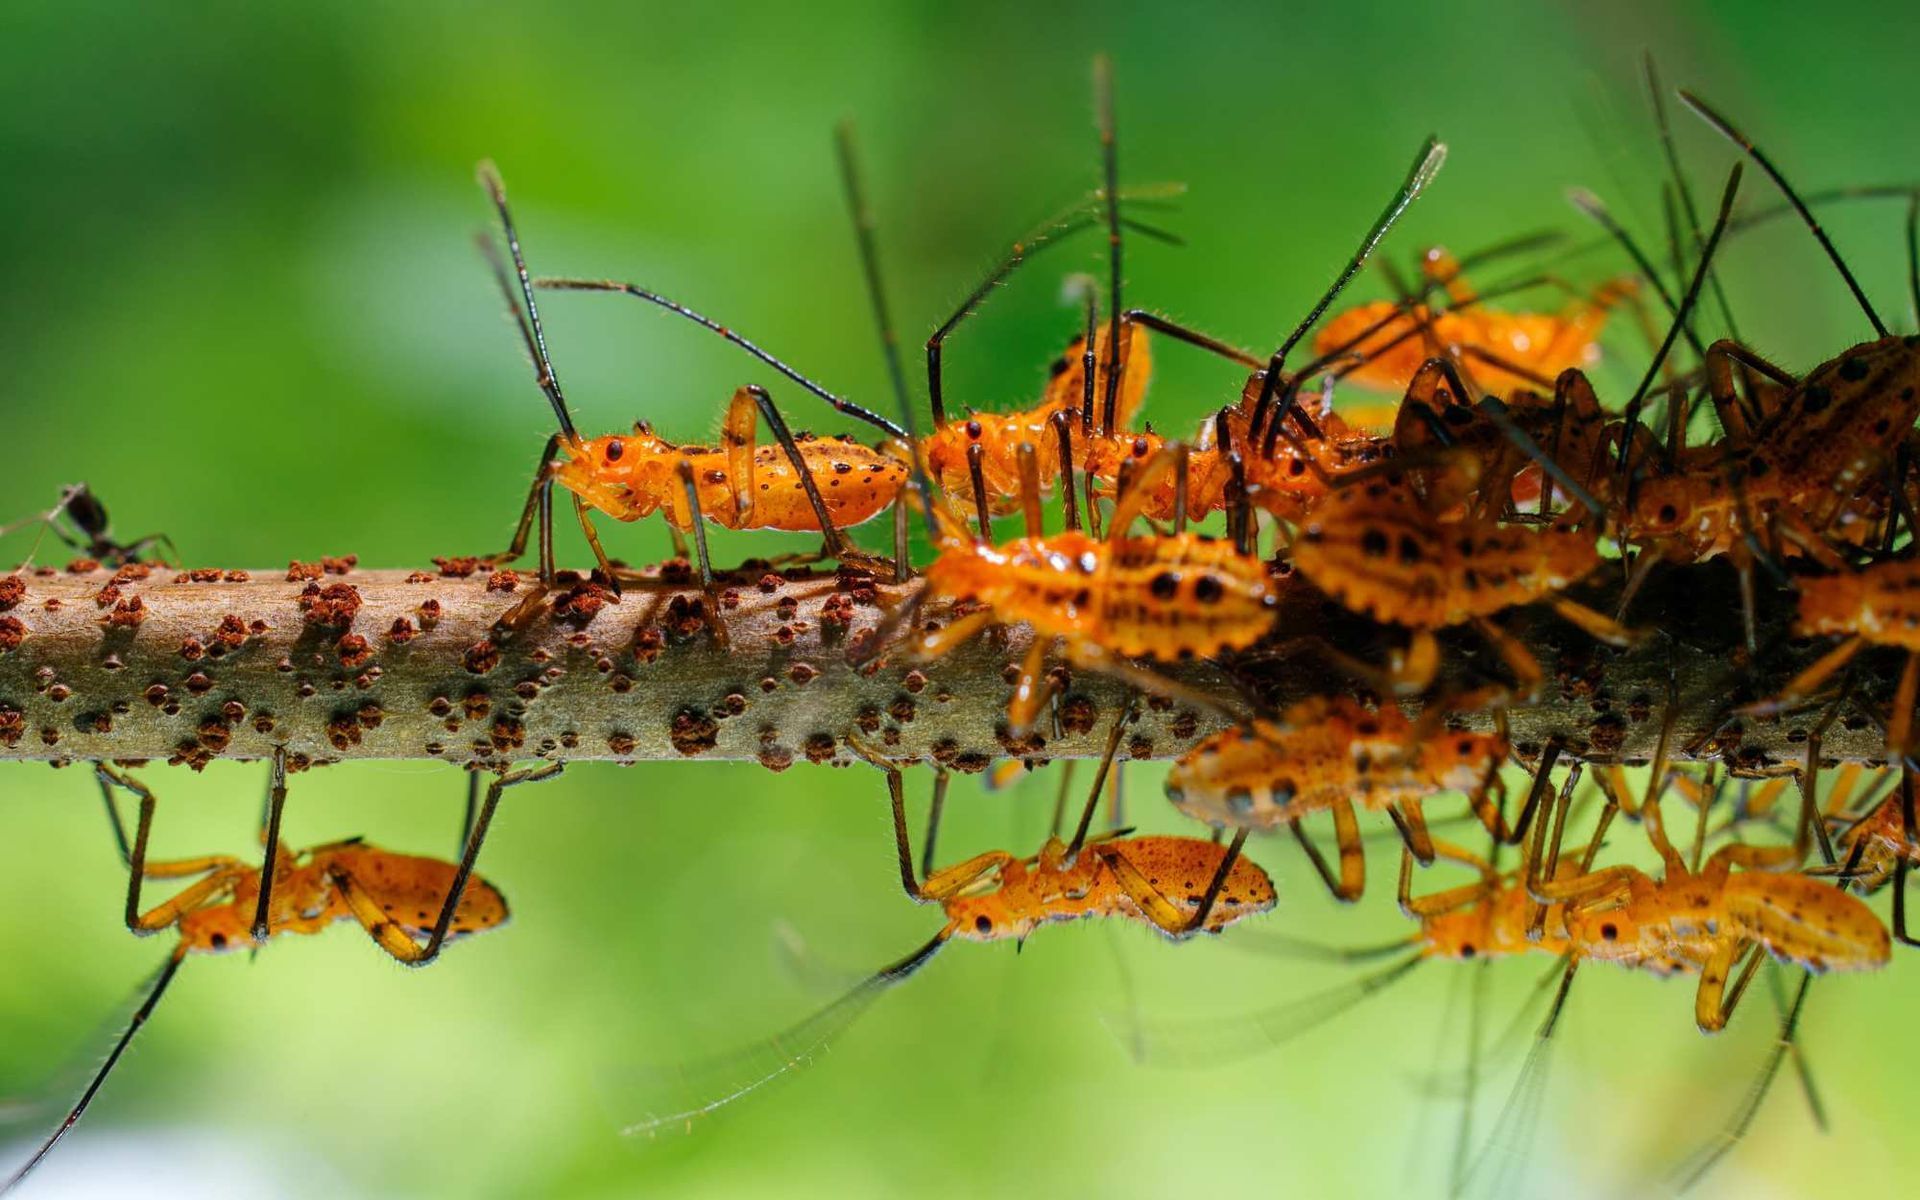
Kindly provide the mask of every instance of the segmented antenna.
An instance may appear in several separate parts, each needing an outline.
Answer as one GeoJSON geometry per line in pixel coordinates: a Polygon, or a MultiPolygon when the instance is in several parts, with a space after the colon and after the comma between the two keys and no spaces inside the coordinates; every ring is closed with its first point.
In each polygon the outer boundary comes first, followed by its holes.
{"type": "MultiPolygon", "coordinates": [[[[1664,93],[1653,54],[1650,50],[1645,53],[1643,61],[1644,73],[1664,154],[1696,252],[1700,251],[1704,244],[1702,228],[1690,183],[1680,161],[1667,112],[1664,93]]],[[[1729,337],[1739,342],[1740,338],[1727,298],[1716,273],[1710,273],[1708,278],[1729,337]]]]}
{"type": "Polygon", "coordinates": [[[1102,53],[1094,59],[1095,100],[1104,177],[1103,204],[1109,240],[1109,339],[1106,388],[1103,400],[1101,432],[1111,432],[1115,420],[1119,380],[1119,347],[1121,323],[1122,263],[1122,241],[1117,190],[1118,172],[1111,59],[1102,53]]]}
{"type": "Polygon", "coordinates": [[[184,946],[171,955],[155,975],[144,998],[78,1100],[60,1124],[42,1143],[28,1160],[0,1185],[0,1193],[9,1192],[27,1177],[50,1153],[82,1116],[136,1035],[152,1014],[184,959],[184,946]]]}
{"type": "Polygon", "coordinates": [[[1687,106],[1725,137],[1741,148],[1769,177],[1793,206],[1825,251],[1880,337],[1889,337],[1889,331],[1821,225],[1769,158],[1723,116],[1689,90],[1679,89],[1678,96],[1687,106]]]}
{"type": "Polygon", "coordinates": [[[541,277],[533,281],[533,287],[547,290],[594,291],[625,294],[647,302],[692,322],[721,337],[825,401],[838,412],[881,429],[891,436],[904,438],[905,432],[899,425],[856,403],[840,397],[730,328],[670,298],[634,284],[608,279],[599,280],[564,277],[541,277]]]}
{"type": "Polygon", "coordinates": [[[579,440],[550,358],[531,283],[515,225],[512,219],[502,179],[496,166],[489,160],[483,160],[477,167],[477,178],[493,203],[513,261],[520,296],[524,303],[524,312],[491,239],[482,234],[477,243],[487,259],[519,328],[536,372],[536,382],[552,405],[562,434],[571,443],[579,440]]]}
{"type": "Polygon", "coordinates": [[[1627,469],[1640,410],[1655,379],[1674,342],[1686,325],[1686,318],[1696,301],[1718,244],[1726,230],[1742,176],[1742,164],[1735,163],[1724,189],[1715,223],[1702,251],[1702,256],[1667,334],[1625,409],[1624,432],[1616,466],[1623,474],[1627,469]]]}
{"type": "Polygon", "coordinates": [[[854,227],[866,285],[891,383],[904,427],[914,484],[921,498],[921,506],[930,536],[937,538],[937,527],[931,505],[931,487],[921,462],[917,425],[900,355],[897,335],[891,317],[879,262],[874,219],[865,194],[858,158],[853,122],[846,118],[836,128],[836,145],[843,186],[854,227]]]}
{"type": "Polygon", "coordinates": [[[1401,187],[1364,237],[1354,255],[1332,285],[1271,356],[1262,389],[1251,418],[1250,441],[1258,434],[1279,386],[1282,366],[1288,353],[1320,318],[1359,271],[1388,231],[1436,175],[1445,161],[1447,146],[1431,134],[1425,141],[1401,187]]]}

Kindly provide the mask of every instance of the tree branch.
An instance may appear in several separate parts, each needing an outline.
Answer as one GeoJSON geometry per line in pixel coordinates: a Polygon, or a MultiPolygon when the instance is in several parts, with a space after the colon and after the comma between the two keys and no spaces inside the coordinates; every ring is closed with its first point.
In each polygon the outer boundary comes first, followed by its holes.
{"type": "MultiPolygon", "coordinates": [[[[1097,757],[1128,694],[1124,684],[1085,672],[1064,672],[1064,696],[1036,738],[1016,742],[1005,731],[1011,673],[1030,641],[1025,629],[992,633],[935,662],[910,663],[897,646],[863,671],[848,658],[906,592],[856,575],[744,573],[724,581],[725,648],[708,631],[700,592],[681,575],[632,586],[616,605],[588,583],[562,590],[556,608],[502,646],[488,637],[495,620],[525,594],[530,580],[509,572],[469,575],[368,571],[340,563],[269,572],[103,571],[0,577],[0,760],[167,759],[200,767],[215,758],[262,759],[284,745],[296,766],[322,761],[433,758],[490,765],[532,756],[573,760],[752,759],[778,770],[798,759],[851,763],[850,732],[891,756],[978,771],[995,758],[1097,757]]],[[[1737,587],[1730,571],[1712,564],[1668,569],[1648,586],[1633,615],[1654,634],[1634,650],[1609,650],[1541,610],[1510,614],[1502,620],[1542,661],[1551,679],[1540,701],[1508,711],[1516,748],[1526,758],[1555,738],[1572,754],[1600,760],[1642,760],[1654,752],[1670,670],[1681,695],[1672,742],[1674,757],[1725,757],[1747,772],[1798,764],[1817,709],[1773,719],[1729,718],[1733,705],[1767,695],[1823,647],[1787,639],[1791,594],[1763,595],[1759,659],[1743,665],[1737,587]]],[[[1321,643],[1376,662],[1403,636],[1349,615],[1293,578],[1270,642],[1228,662],[1179,664],[1167,674],[1235,711],[1252,696],[1273,707],[1350,683],[1313,651],[1321,643]]],[[[1882,712],[1893,685],[1884,664],[1866,655],[1848,708],[1835,710],[1823,753],[1833,761],[1881,758],[1883,734],[1864,714],[1882,712]]],[[[1156,698],[1141,702],[1122,748],[1129,757],[1173,757],[1226,721],[1206,707],[1156,698]]],[[[1501,675],[1493,651],[1468,633],[1444,637],[1448,672],[1439,694],[1501,675]]],[[[1456,713],[1459,723],[1486,728],[1490,713],[1456,713]]],[[[1605,611],[1614,583],[1584,596],[1605,611]]],[[[945,622],[947,613],[930,604],[921,619],[945,622]]]]}

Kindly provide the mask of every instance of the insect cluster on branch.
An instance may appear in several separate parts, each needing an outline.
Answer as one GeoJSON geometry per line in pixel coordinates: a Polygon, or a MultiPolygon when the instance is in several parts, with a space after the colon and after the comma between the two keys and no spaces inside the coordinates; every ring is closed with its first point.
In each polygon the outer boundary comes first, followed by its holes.
{"type": "MultiPolygon", "coordinates": [[[[1389,270],[1393,296],[1334,311],[1344,291],[1441,168],[1446,146],[1429,138],[1347,263],[1269,354],[1256,354],[1121,299],[1126,231],[1177,241],[1142,218],[1162,192],[1120,187],[1109,70],[1095,68],[1101,178],[1085,200],[1016,242],[926,343],[928,418],[909,394],[849,129],[840,130],[840,160],[898,419],[827,388],[728,326],[634,282],[532,274],[497,171],[480,168],[501,234],[481,242],[557,427],[544,445],[510,546],[475,563],[502,572],[532,546],[538,566],[494,622],[492,641],[507,646],[590,592],[595,604],[631,603],[660,577],[610,558],[592,519],[663,517],[705,594],[694,628],[723,647],[730,635],[707,529],[813,531],[844,574],[908,584],[877,630],[845,647],[856,664],[930,663],[1007,627],[1032,634],[1009,673],[1001,743],[1016,770],[1025,746],[1076,720],[1061,683],[1080,670],[1127,689],[1077,820],[1067,820],[1071,764],[1063,765],[1053,830],[1035,854],[995,849],[937,869],[934,843],[954,764],[934,761],[932,813],[918,857],[907,826],[905,760],[870,726],[836,730],[832,740],[884,774],[904,892],[943,914],[932,939],[777,1039],[673,1072],[680,1085],[632,1130],[679,1128],[807,1062],[874,1000],[956,941],[1024,940],[1046,923],[1100,917],[1143,923],[1174,944],[1226,932],[1276,905],[1259,835],[1285,830],[1334,898],[1362,899],[1370,834],[1398,840],[1397,899],[1412,932],[1388,946],[1324,954],[1391,961],[1323,995],[1251,1014],[1148,1024],[1139,1052],[1169,1062],[1296,1038],[1430,961],[1554,960],[1560,981],[1501,1122],[1522,1119],[1578,969],[1588,961],[1695,980],[1694,1022],[1703,1033],[1723,1029],[1769,960],[1798,978],[1761,1085],[1681,1174],[1695,1179],[1740,1138],[1785,1055],[1817,975],[1883,968],[1906,930],[1905,877],[1916,860],[1913,715],[1920,688],[1920,563],[1913,559],[1920,338],[1890,332],[1804,202],[1767,156],[1702,99],[1679,97],[1743,153],[1705,215],[1673,154],[1672,273],[1664,273],[1591,196],[1579,198],[1626,257],[1620,274],[1587,289],[1563,283],[1547,255],[1556,238],[1533,234],[1462,257],[1429,249],[1411,280],[1389,270]],[[1784,597],[1822,653],[1788,680],[1757,678],[1733,716],[1817,715],[1804,759],[1768,780],[1700,764],[1709,747],[1671,744],[1677,689],[1656,700],[1663,731],[1644,784],[1562,742],[1516,745],[1505,715],[1551,688],[1555,671],[1510,628],[1523,609],[1546,614],[1601,653],[1660,637],[1659,615],[1635,606],[1649,578],[1719,558],[1738,574],[1745,669],[1761,656],[1759,609],[1784,597]],[[558,378],[536,298],[545,290],[629,295],[714,333],[877,436],[874,443],[792,429],[770,389],[749,383],[732,394],[715,447],[671,442],[642,420],[629,433],[583,436],[558,378]],[[1765,173],[1816,237],[1871,324],[1872,337],[1797,375],[1741,342],[1713,264],[1731,248],[1746,163],[1765,173]],[[950,336],[1029,260],[1084,230],[1107,237],[1107,286],[1079,282],[1085,315],[1029,408],[954,411],[942,374],[950,336]],[[1141,707],[1170,702],[1210,712],[1225,726],[1184,753],[1165,778],[1171,808],[1200,827],[1182,835],[1136,833],[1099,802],[1119,786],[1121,750],[1141,707]],[[1172,436],[1143,421],[1153,356],[1164,338],[1224,364],[1209,418],[1172,436]],[[1634,390],[1614,396],[1588,378],[1612,313],[1625,309],[1647,337],[1634,390]],[[1283,598],[1308,594],[1376,631],[1369,646],[1333,644],[1280,620],[1283,598]],[[1255,666],[1309,658],[1330,667],[1339,687],[1279,706],[1255,686],[1255,666]],[[1882,763],[1831,770],[1821,736],[1840,719],[1873,721],[1886,735],[1882,763]],[[555,491],[569,499],[596,564],[584,579],[555,565],[555,491]],[[1237,693],[1196,688],[1172,667],[1205,659],[1250,684],[1237,693]],[[1900,650],[1904,661],[1890,700],[1867,694],[1858,668],[1900,650]],[[892,557],[860,549],[846,531],[890,512],[892,557]],[[1515,278],[1483,288],[1468,280],[1501,258],[1533,261],[1515,278]],[[1556,285],[1570,294],[1557,311],[1496,305],[1556,285]],[[1373,419],[1345,401],[1355,388],[1394,397],[1373,419]],[[1892,931],[1862,897],[1891,891],[1892,931]],[[1693,824],[1684,853],[1667,831],[1676,811],[1693,824]],[[932,557],[915,562],[909,534],[923,522],[932,557]],[[1436,834],[1440,824],[1463,825],[1484,850],[1436,834]],[[1620,580],[1608,612],[1595,607],[1598,580],[1620,580]],[[1705,338],[1709,296],[1726,336],[1705,338]]],[[[507,904],[475,866],[505,789],[560,773],[564,747],[536,768],[472,775],[456,860],[393,854],[354,839],[293,853],[279,841],[289,762],[275,754],[258,864],[221,855],[158,863],[146,855],[156,796],[122,764],[94,764],[130,880],[126,921],[136,935],[172,929],[179,939],[118,1043],[64,1123],[0,1190],[15,1186],[78,1118],[185,960],[352,920],[399,962],[431,963],[447,941],[501,924],[507,904]],[[172,900],[142,911],[144,879],[192,879],[172,900]],[[114,801],[123,790],[141,802],[131,842],[114,801]]],[[[81,484],[32,519],[109,567],[138,562],[166,540],[115,541],[98,497],[81,484]]],[[[1649,68],[1662,140],[1672,152],[1664,98],[1649,68]]],[[[18,601],[20,574],[0,580],[0,613],[18,601]]],[[[1455,1164],[1456,1187],[1482,1171],[1478,1154],[1455,1164]]]]}

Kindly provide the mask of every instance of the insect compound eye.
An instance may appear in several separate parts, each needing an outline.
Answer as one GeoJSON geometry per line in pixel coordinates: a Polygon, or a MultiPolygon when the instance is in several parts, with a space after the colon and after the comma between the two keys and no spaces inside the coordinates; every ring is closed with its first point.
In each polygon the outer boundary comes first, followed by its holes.
{"type": "Polygon", "coordinates": [[[1462,945],[1460,953],[1462,958],[1467,959],[1471,959],[1475,957],[1477,952],[1475,945],[1469,942],[1462,945]]]}
{"type": "Polygon", "coordinates": [[[1666,525],[1676,522],[1679,514],[1675,505],[1671,504],[1665,504],[1658,510],[1658,520],[1666,525]]]}
{"type": "Polygon", "coordinates": [[[976,917],[974,924],[977,931],[982,934],[992,933],[993,925],[991,918],[984,914],[982,914],[976,917]]]}
{"type": "Polygon", "coordinates": [[[605,451],[605,457],[607,462],[615,462],[620,460],[624,453],[624,443],[618,439],[614,439],[607,444],[605,451]]]}
{"type": "Polygon", "coordinates": [[[1210,574],[1201,576],[1196,582],[1194,588],[1194,596],[1197,601],[1204,604],[1211,604],[1221,599],[1224,590],[1222,584],[1218,578],[1210,574]]]}
{"type": "Polygon", "coordinates": [[[1600,931],[1602,938],[1609,942],[1616,941],[1619,935],[1619,931],[1616,925],[1610,922],[1602,925],[1600,931]]]}
{"type": "Polygon", "coordinates": [[[1179,574],[1171,572],[1162,572],[1152,579],[1149,586],[1151,595],[1158,600],[1169,601],[1177,596],[1180,580],[1179,574]]]}

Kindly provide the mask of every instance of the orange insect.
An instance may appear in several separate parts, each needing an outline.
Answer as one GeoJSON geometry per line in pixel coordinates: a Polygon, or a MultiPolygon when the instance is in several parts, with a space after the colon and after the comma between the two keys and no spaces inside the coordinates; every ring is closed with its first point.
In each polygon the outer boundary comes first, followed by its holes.
{"type": "Polygon", "coordinates": [[[1404,391],[1425,362],[1440,353],[1474,359],[1487,386],[1497,394],[1550,381],[1569,368],[1591,369],[1600,360],[1599,336],[1613,307],[1638,291],[1634,279],[1624,278],[1601,285],[1590,297],[1578,297],[1557,314],[1500,311],[1483,307],[1480,296],[1465,282],[1459,260],[1437,246],[1423,254],[1420,268],[1430,288],[1444,289],[1451,306],[1438,309],[1419,299],[1407,302],[1377,301],[1359,305],[1334,316],[1314,337],[1316,355],[1349,354],[1362,364],[1342,376],[1361,386],[1389,392],[1404,391]]]}
{"type": "Polygon", "coordinates": [[[1592,636],[1613,644],[1629,644],[1634,636],[1615,621],[1560,594],[1592,572],[1601,560],[1592,533],[1564,522],[1538,528],[1501,524],[1486,518],[1443,520],[1403,481],[1376,479],[1334,491],[1303,523],[1292,550],[1294,564],[1311,582],[1348,608],[1413,631],[1414,641],[1405,667],[1396,669],[1396,687],[1424,688],[1439,660],[1432,632],[1468,622],[1499,650],[1524,695],[1536,688],[1543,674],[1533,655],[1490,619],[1507,608],[1541,601],[1592,636]]]}
{"type": "Polygon", "coordinates": [[[650,1116],[623,1131],[648,1134],[691,1123],[814,1059],[878,996],[924,967],[950,940],[1022,942],[1042,925],[1091,918],[1114,918],[1141,923],[1176,941],[1200,932],[1211,934],[1273,907],[1277,896],[1268,874],[1245,858],[1233,863],[1216,891],[1207,882],[1221,875],[1226,848],[1205,839],[1114,834],[1069,844],[1050,836],[1038,854],[1023,858],[1005,851],[990,851],[917,879],[904,810],[904,784],[899,767],[855,740],[854,748],[887,773],[901,883],[910,900],[941,906],[946,923],[924,946],[875,973],[817,1013],[757,1047],[673,1071],[677,1079],[690,1082],[696,1103],[676,1111],[650,1116]],[[753,1061],[770,1053],[772,1066],[753,1061]]]}
{"type": "Polygon", "coordinates": [[[1843,640],[1789,681],[1776,698],[1754,708],[1758,711],[1771,711],[1796,703],[1811,695],[1867,645],[1903,648],[1907,655],[1887,721],[1887,747],[1893,762],[1913,750],[1912,727],[1915,706],[1920,697],[1920,590],[1920,559],[1898,559],[1875,563],[1839,574],[1801,578],[1795,633],[1804,636],[1836,636],[1843,640]]]}
{"type": "Polygon", "coordinates": [[[126,918],[129,930],[142,937],[173,927],[180,939],[148,988],[129,1022],[65,1119],[0,1187],[2,1194],[21,1184],[80,1119],[135,1036],[153,1014],[172,979],[189,955],[231,952],[279,934],[313,935],[340,921],[356,921],[380,949],[404,965],[421,966],[434,959],[443,942],[496,928],[509,919],[505,897],[490,883],[447,861],[384,851],[355,838],[296,852],[274,840],[267,871],[226,855],[151,862],[144,857],[155,810],[155,797],[145,786],[104,764],[95,764],[114,831],[130,868],[126,918]],[[194,879],[188,887],[155,908],[140,910],[141,886],[146,879],[194,879]],[[110,789],[118,787],[140,797],[139,821],[131,852],[110,789]],[[254,923],[265,879],[273,884],[264,935],[256,935],[254,923]]]}
{"type": "Polygon", "coordinates": [[[1291,829],[1333,895],[1342,901],[1357,901],[1364,887],[1364,851],[1354,805],[1390,813],[1410,852],[1429,862],[1435,853],[1422,806],[1429,797],[1444,791],[1463,791],[1490,830],[1511,841],[1503,816],[1504,794],[1498,772],[1509,752],[1504,735],[1442,730],[1437,707],[1419,722],[1410,722],[1390,704],[1374,711],[1347,697],[1314,697],[1294,704],[1277,720],[1260,719],[1227,728],[1192,747],[1174,765],[1166,778],[1166,795],[1181,812],[1216,827],[1239,830],[1236,846],[1248,830],[1291,829]],[[1324,811],[1332,813],[1340,869],[1336,878],[1301,826],[1303,818],[1324,811]]]}
{"type": "MultiPolygon", "coordinates": [[[[588,513],[593,509],[627,522],[661,511],[673,529],[695,532],[703,582],[711,589],[712,571],[706,552],[704,521],[730,528],[820,531],[828,558],[851,554],[838,530],[870,519],[893,504],[907,478],[908,466],[889,452],[866,447],[846,437],[822,438],[791,433],[765,389],[752,384],[738,389],[728,407],[719,448],[678,446],[661,439],[643,422],[630,434],[584,439],[575,428],[552,365],[529,276],[501,181],[491,164],[483,163],[479,175],[496,209],[518,283],[517,291],[489,242],[482,241],[536,372],[536,382],[552,406],[560,428],[547,442],[510,546],[488,561],[508,562],[522,554],[537,514],[540,518],[540,587],[531,592],[503,621],[511,626],[532,614],[552,580],[551,497],[555,483],[572,493],[576,515],[607,583],[617,591],[620,579],[602,549],[588,513]],[[779,447],[754,445],[760,417],[773,429],[779,447]]],[[[672,300],[632,284],[578,279],[541,279],[539,288],[617,292],[643,299],[710,330],[828,401],[833,407],[898,437],[903,431],[883,417],[825,390],[737,333],[672,300]]]]}
{"type": "Polygon", "coordinates": [[[1028,624],[1035,632],[1008,711],[1015,732],[1029,728],[1052,692],[1043,668],[1051,646],[1061,641],[1072,664],[1119,675],[1149,690],[1167,692],[1175,686],[1156,674],[1130,665],[1130,657],[1202,657],[1248,646],[1267,633],[1279,596],[1265,564],[1226,543],[1186,532],[1158,538],[1128,536],[1141,501],[1163,472],[1173,469],[1175,456],[1167,451],[1144,466],[1116,507],[1106,538],[1097,540],[1074,528],[1049,536],[1041,534],[1037,499],[1029,505],[1028,535],[997,546],[980,540],[949,510],[939,510],[940,550],[912,604],[938,598],[955,607],[950,623],[913,641],[912,652],[921,658],[938,658],[993,625],[1028,624]]]}
{"type": "MultiPolygon", "coordinates": [[[[1705,353],[1709,393],[1728,435],[1728,445],[1687,454],[1671,444],[1664,454],[1631,461],[1637,401],[1629,406],[1619,465],[1624,475],[1613,515],[1622,542],[1652,542],[1672,556],[1698,560],[1724,553],[1736,557],[1748,593],[1758,530],[1774,534],[1770,553],[1811,556],[1832,570],[1845,565],[1829,543],[1863,542],[1874,535],[1900,486],[1883,487],[1881,477],[1907,442],[1920,411],[1920,338],[1891,335],[1830,240],[1773,163],[1743,134],[1697,97],[1683,90],[1680,98],[1763,169],[1807,224],[1862,309],[1877,335],[1797,379],[1731,340],[1716,341],[1705,353]],[[1735,381],[1735,366],[1761,383],[1744,402],[1735,381]]],[[[1719,232],[1715,229],[1687,299],[1692,302],[1719,232]]],[[[1753,640],[1753,607],[1746,607],[1750,646],[1753,640]]],[[[1920,265],[1915,265],[1915,290],[1920,293],[1920,265]]]]}
{"type": "MultiPolygon", "coordinates": [[[[1907,931],[1906,892],[1907,877],[1915,864],[1920,862],[1920,843],[1914,832],[1920,825],[1916,820],[1912,770],[1904,765],[1899,769],[1898,788],[1852,820],[1835,841],[1839,859],[1832,873],[1856,890],[1868,894],[1892,882],[1892,936],[1906,946],[1920,945],[1907,931]]],[[[1840,788],[1836,784],[1834,799],[1840,800],[1840,788]]]]}
{"type": "Polygon", "coordinates": [[[1638,966],[1697,967],[1701,975],[1694,1016],[1702,1033],[1723,1028],[1760,963],[1767,956],[1813,972],[1877,970],[1891,958],[1888,930],[1862,901],[1794,869],[1805,855],[1806,842],[1766,847],[1731,842],[1717,850],[1695,870],[1667,839],[1657,799],[1639,810],[1647,835],[1665,865],[1659,880],[1630,865],[1616,864],[1567,878],[1528,878],[1528,890],[1537,901],[1566,904],[1566,927],[1580,958],[1638,966]]]}
{"type": "MultiPolygon", "coordinates": [[[[1534,955],[1564,956],[1570,949],[1560,904],[1542,907],[1527,894],[1523,867],[1501,872],[1481,856],[1444,841],[1434,841],[1436,856],[1474,870],[1475,881],[1422,897],[1411,894],[1414,857],[1403,849],[1399,886],[1399,907],[1420,925],[1410,936],[1380,945],[1354,948],[1326,947],[1259,930],[1250,931],[1243,944],[1295,956],[1353,962],[1392,958],[1392,963],[1320,993],[1235,1017],[1149,1023],[1138,1030],[1136,1055],[1160,1065],[1213,1066],[1245,1057],[1249,1049],[1265,1049],[1295,1040],[1395,984],[1426,962],[1482,963],[1534,955]]],[[[1570,857],[1561,871],[1576,872],[1579,865],[1570,857]]]]}

